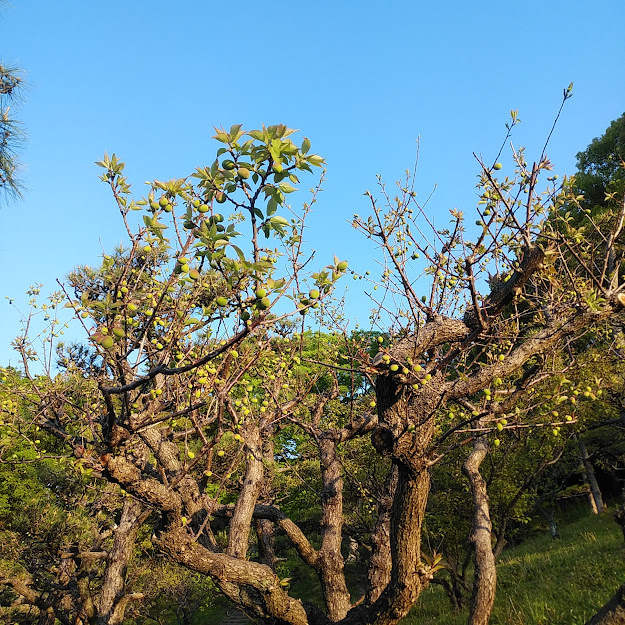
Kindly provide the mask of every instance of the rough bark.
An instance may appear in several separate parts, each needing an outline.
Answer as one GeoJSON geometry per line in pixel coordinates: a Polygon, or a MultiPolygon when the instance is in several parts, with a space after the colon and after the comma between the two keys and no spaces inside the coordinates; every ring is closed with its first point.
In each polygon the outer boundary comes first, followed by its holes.
{"type": "MultiPolygon", "coordinates": [[[[397,483],[390,518],[390,546],[392,566],[389,583],[372,605],[364,605],[352,610],[345,623],[366,623],[370,625],[394,625],[406,615],[432,577],[421,562],[421,529],[430,488],[430,475],[427,455],[435,430],[435,424],[432,415],[440,403],[441,389],[436,378],[416,392],[404,382],[401,376],[391,372],[378,375],[376,386],[379,426],[372,436],[372,442],[378,453],[391,457],[393,469],[397,474],[397,483]]],[[[439,323],[421,336],[429,348],[444,337],[457,336],[458,324],[453,322],[450,329],[439,323]]],[[[422,353],[419,337],[411,337],[399,343],[392,352],[395,359],[418,356],[422,353]]]]}
{"type": "Polygon", "coordinates": [[[265,519],[255,519],[255,527],[259,554],[258,559],[259,562],[268,566],[275,572],[278,559],[275,550],[275,531],[273,523],[265,519]]]}
{"type": "Polygon", "coordinates": [[[365,601],[366,605],[370,605],[377,600],[390,581],[392,564],[391,556],[390,533],[391,508],[397,485],[397,467],[393,466],[387,477],[384,491],[386,495],[379,503],[379,515],[371,535],[372,549],[368,572],[368,586],[365,601]]]}
{"type": "Polygon", "coordinates": [[[321,544],[317,565],[328,616],[331,621],[335,622],[344,618],[350,607],[350,596],[346,585],[344,573],[344,562],[341,551],[343,520],[343,482],[341,466],[336,454],[336,442],[332,436],[322,436],[319,440],[319,449],[323,487],[321,495],[322,510],[321,527],[321,544]]]}
{"type": "MultiPolygon", "coordinates": [[[[242,607],[260,617],[294,625],[342,621],[347,625],[393,625],[405,617],[433,576],[421,561],[421,528],[430,486],[429,466],[436,460],[432,442],[436,429],[434,414],[451,399],[470,395],[488,386],[494,377],[513,374],[532,356],[554,346],[562,337],[585,326],[602,315],[577,312],[553,321],[520,344],[502,361],[479,368],[473,375],[450,377],[446,354],[454,354],[455,345],[469,343],[483,331],[470,323],[435,315],[416,332],[384,351],[391,358],[375,358],[378,419],[371,440],[378,453],[390,459],[397,482],[387,516],[381,515],[372,561],[372,573],[366,602],[352,608],[345,583],[341,547],[343,519],[342,500],[342,471],[335,451],[343,433],[321,431],[318,419],[305,428],[318,443],[323,486],[322,495],[321,547],[316,551],[298,527],[275,508],[258,504],[263,474],[263,450],[258,431],[247,433],[246,478],[235,506],[219,506],[200,493],[196,482],[179,462],[179,448],[154,428],[141,434],[164,473],[159,479],[133,465],[131,457],[120,454],[106,460],[108,474],[145,502],[161,509],[165,527],[156,542],[166,554],[185,566],[210,575],[222,591],[242,607]],[[315,569],[320,579],[326,602],[327,616],[306,610],[287,595],[271,567],[246,560],[249,534],[255,519],[265,519],[284,529],[304,561],[315,569]],[[209,511],[230,518],[228,553],[217,553],[193,533],[205,517],[194,512],[209,511]],[[182,511],[193,519],[188,526],[180,522],[182,511]],[[380,560],[385,550],[390,554],[390,564],[383,565],[380,560]],[[421,365],[408,371],[406,363],[421,365]]],[[[478,565],[476,588],[480,597],[473,624],[488,622],[496,578],[479,572],[480,562],[487,573],[494,562],[490,540],[491,529],[485,488],[476,467],[474,486],[477,519],[473,537],[478,565]]],[[[488,308],[489,315],[496,313],[502,302],[497,301],[488,308]]]]}
{"type": "MultiPolygon", "coordinates": [[[[273,466],[275,455],[275,445],[274,438],[276,430],[275,422],[270,421],[262,424],[262,441],[263,469],[265,477],[262,484],[259,497],[261,501],[268,503],[273,503],[273,496],[271,468],[267,468],[273,466]]],[[[275,549],[275,525],[267,519],[255,518],[255,529],[257,537],[259,554],[258,557],[259,562],[268,566],[275,572],[278,559],[275,549]]]]}
{"type": "Polygon", "coordinates": [[[230,524],[227,554],[237,558],[245,558],[248,549],[250,532],[253,516],[254,508],[257,502],[261,487],[263,477],[262,448],[260,433],[257,428],[253,427],[246,432],[245,439],[245,451],[247,455],[246,471],[245,476],[230,524]]]}
{"type": "Polygon", "coordinates": [[[280,580],[268,566],[256,562],[243,560],[220,553],[213,552],[194,541],[192,536],[181,528],[161,534],[155,538],[155,544],[165,553],[181,564],[193,570],[209,575],[221,590],[238,604],[253,612],[256,616],[267,619],[273,618],[291,625],[309,625],[308,617],[301,603],[290,597],[280,585],[280,580]]]}
{"type": "Polygon", "coordinates": [[[132,556],[137,533],[139,529],[142,510],[142,505],[134,500],[127,499],[124,503],[120,521],[116,529],[113,545],[107,557],[107,563],[99,599],[99,605],[97,621],[97,625],[118,625],[123,622],[126,609],[130,598],[137,599],[143,595],[133,594],[131,598],[126,592],[126,573],[129,562],[132,556]]]}
{"type": "Polygon", "coordinates": [[[428,585],[431,577],[421,564],[421,528],[430,487],[430,475],[427,469],[416,472],[412,468],[397,464],[398,484],[391,516],[391,550],[392,566],[390,582],[375,602],[369,606],[359,606],[351,611],[345,621],[346,625],[365,623],[369,625],[394,625],[407,615],[421,593],[428,585]]]}
{"type": "Polygon", "coordinates": [[[473,504],[473,522],[470,540],[475,554],[475,568],[473,592],[468,622],[469,625],[488,625],[495,598],[497,576],[496,571],[495,558],[492,547],[492,526],[489,507],[489,501],[486,484],[479,471],[480,466],[488,452],[488,445],[485,437],[479,437],[474,441],[472,450],[462,467],[462,471],[469,481],[473,504]]]}

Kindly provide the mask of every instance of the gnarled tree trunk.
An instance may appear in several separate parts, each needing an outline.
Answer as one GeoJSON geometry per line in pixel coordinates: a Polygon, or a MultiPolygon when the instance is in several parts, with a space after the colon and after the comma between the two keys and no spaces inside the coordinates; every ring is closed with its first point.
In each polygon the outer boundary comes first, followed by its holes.
{"type": "Polygon", "coordinates": [[[143,507],[138,501],[129,499],[124,502],[120,521],[115,531],[113,546],[107,557],[107,564],[99,599],[99,605],[97,621],[97,625],[119,625],[123,622],[126,609],[131,599],[140,599],[142,595],[128,593],[125,588],[126,582],[126,571],[133,552],[136,538],[141,522],[141,515],[143,507]]]}

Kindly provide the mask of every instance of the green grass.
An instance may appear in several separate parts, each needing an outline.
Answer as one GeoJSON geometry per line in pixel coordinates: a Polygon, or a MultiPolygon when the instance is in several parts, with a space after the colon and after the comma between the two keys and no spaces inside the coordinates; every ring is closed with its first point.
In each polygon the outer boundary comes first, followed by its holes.
{"type": "MultiPolygon", "coordinates": [[[[547,533],[528,540],[516,547],[507,549],[498,563],[498,589],[491,625],[583,625],[614,593],[625,580],[625,549],[622,533],[610,513],[600,516],[586,516],[560,528],[561,539],[553,541],[547,533]]],[[[453,612],[449,600],[439,585],[432,585],[422,596],[410,615],[402,621],[403,625],[465,625],[467,612],[453,612]]]]}

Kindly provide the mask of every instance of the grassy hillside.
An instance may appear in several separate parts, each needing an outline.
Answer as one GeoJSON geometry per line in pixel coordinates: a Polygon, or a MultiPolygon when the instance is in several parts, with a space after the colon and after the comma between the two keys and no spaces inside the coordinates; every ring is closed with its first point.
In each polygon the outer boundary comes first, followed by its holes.
{"type": "MultiPolygon", "coordinates": [[[[625,548],[621,531],[609,513],[600,517],[588,516],[560,527],[561,539],[553,541],[547,533],[526,541],[522,545],[506,550],[498,565],[498,591],[491,625],[583,625],[614,593],[619,585],[625,582],[625,548]]],[[[467,612],[450,613],[450,603],[440,586],[433,586],[423,594],[419,603],[402,625],[465,625],[467,612]]]]}

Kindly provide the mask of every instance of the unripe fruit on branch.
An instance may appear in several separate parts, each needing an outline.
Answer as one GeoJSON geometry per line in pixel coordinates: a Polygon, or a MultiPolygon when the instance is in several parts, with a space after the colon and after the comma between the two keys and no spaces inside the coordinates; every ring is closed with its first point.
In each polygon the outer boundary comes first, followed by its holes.
{"type": "Polygon", "coordinates": [[[258,309],[263,310],[265,310],[270,307],[271,303],[268,297],[264,297],[260,299],[260,300],[257,304],[258,309]]]}

